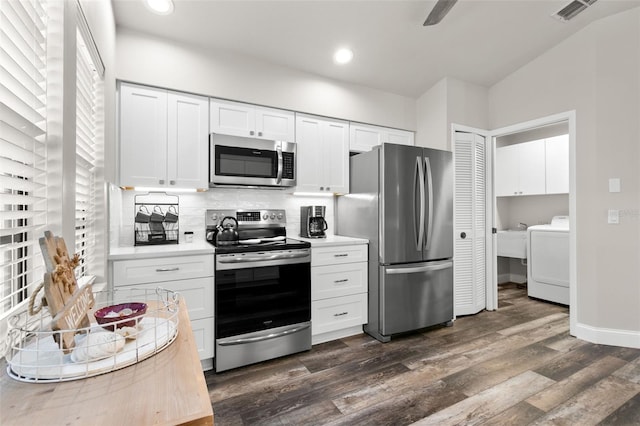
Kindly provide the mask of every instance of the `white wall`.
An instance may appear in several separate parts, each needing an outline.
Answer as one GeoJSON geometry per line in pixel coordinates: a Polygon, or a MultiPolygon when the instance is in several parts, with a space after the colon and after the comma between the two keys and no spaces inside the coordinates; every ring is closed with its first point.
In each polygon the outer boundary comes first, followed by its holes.
{"type": "MultiPolygon", "coordinates": [[[[489,89],[485,87],[469,83],[453,78],[448,77],[449,86],[448,91],[448,123],[447,128],[449,139],[450,135],[451,124],[461,124],[479,129],[488,129],[490,124],[489,117],[489,112],[487,106],[489,89]]],[[[449,140],[449,147],[451,145],[449,140]]]]}
{"type": "Polygon", "coordinates": [[[524,223],[529,226],[550,223],[552,217],[560,215],[569,215],[569,194],[553,194],[551,195],[521,196],[519,197],[497,197],[496,226],[498,230],[513,229],[517,229],[519,223],[524,223]]]}
{"type": "Polygon", "coordinates": [[[459,124],[479,129],[488,129],[489,124],[487,104],[488,98],[488,88],[472,84],[450,77],[445,77],[437,83],[418,99],[416,103],[417,128],[416,145],[445,150],[451,150],[451,124],[459,124]]]}
{"type": "Polygon", "coordinates": [[[448,142],[449,138],[447,108],[447,79],[443,78],[426,92],[417,100],[416,107],[416,114],[418,118],[417,129],[415,137],[415,145],[420,146],[438,149],[447,150],[450,146],[448,142]]]}
{"type": "Polygon", "coordinates": [[[352,84],[343,83],[315,75],[271,64],[224,51],[207,50],[118,28],[117,35],[117,79],[206,95],[330,117],[415,131],[416,120],[414,99],[352,84]]]}
{"type": "Polygon", "coordinates": [[[611,329],[629,343],[640,347],[640,240],[640,142],[640,8],[636,8],[595,22],[492,87],[489,92],[491,127],[497,128],[565,111],[576,110],[576,159],[577,283],[578,289],[577,320],[586,336],[599,336],[611,329]],[[621,209],[623,214],[619,225],[607,225],[607,209],[621,209]],[[608,193],[608,180],[611,176],[622,178],[622,193],[608,193]]]}

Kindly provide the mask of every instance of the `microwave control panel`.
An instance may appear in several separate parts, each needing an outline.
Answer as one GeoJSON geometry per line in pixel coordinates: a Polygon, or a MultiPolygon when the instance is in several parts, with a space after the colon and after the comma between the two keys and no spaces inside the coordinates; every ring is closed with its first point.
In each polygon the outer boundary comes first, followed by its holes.
{"type": "Polygon", "coordinates": [[[282,152],[283,162],[283,168],[282,179],[295,179],[294,172],[294,154],[290,152],[282,152]]]}

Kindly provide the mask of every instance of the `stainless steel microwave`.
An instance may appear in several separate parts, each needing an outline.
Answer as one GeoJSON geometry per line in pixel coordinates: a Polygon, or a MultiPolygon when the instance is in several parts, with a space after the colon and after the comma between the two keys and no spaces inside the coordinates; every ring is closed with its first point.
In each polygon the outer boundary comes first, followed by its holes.
{"type": "Polygon", "coordinates": [[[210,174],[209,187],[226,185],[231,186],[289,187],[296,186],[296,144],[291,142],[267,140],[218,134],[212,133],[210,137],[210,174]]]}

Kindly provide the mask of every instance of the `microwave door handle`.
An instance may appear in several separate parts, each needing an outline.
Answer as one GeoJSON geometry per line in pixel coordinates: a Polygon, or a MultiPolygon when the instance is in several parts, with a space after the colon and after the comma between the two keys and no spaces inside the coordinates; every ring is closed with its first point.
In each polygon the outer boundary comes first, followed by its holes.
{"type": "Polygon", "coordinates": [[[283,168],[283,158],[281,144],[278,142],[276,142],[276,150],[278,159],[277,168],[277,173],[276,182],[277,184],[281,184],[282,180],[283,168]]]}

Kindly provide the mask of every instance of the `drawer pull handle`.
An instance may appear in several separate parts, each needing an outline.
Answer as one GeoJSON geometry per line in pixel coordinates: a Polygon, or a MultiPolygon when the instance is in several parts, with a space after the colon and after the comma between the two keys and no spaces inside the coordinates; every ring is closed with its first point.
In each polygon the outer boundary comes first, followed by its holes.
{"type": "Polygon", "coordinates": [[[344,254],[335,254],[334,257],[346,257],[349,255],[346,253],[342,253],[344,254]]]}
{"type": "Polygon", "coordinates": [[[174,267],[170,268],[158,268],[157,267],[156,272],[168,272],[177,271],[181,268],[177,267],[174,267]]]}
{"type": "Polygon", "coordinates": [[[347,279],[341,279],[339,280],[335,280],[334,283],[342,283],[350,281],[347,279]]]}
{"type": "Polygon", "coordinates": [[[343,312],[334,314],[334,317],[337,317],[346,315],[349,313],[347,311],[343,312]]]}

